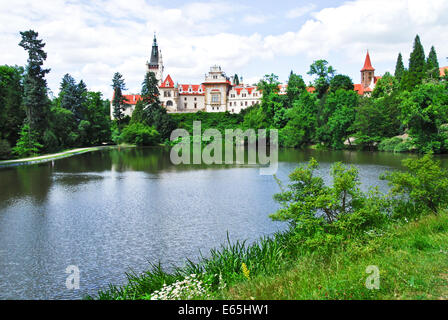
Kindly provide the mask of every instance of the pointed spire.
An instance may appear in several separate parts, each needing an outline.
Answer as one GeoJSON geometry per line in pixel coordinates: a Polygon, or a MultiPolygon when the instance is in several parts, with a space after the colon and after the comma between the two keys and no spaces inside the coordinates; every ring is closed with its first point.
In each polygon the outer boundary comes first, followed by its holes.
{"type": "Polygon", "coordinates": [[[361,72],[366,71],[373,71],[375,70],[372,66],[370,58],[369,52],[367,49],[367,52],[364,65],[363,70],[362,68],[361,72]]]}

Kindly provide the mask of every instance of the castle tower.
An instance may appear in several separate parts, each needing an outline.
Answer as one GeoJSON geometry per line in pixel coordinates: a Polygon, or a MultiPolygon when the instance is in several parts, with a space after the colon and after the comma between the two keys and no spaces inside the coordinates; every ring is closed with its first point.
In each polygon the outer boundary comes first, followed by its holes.
{"type": "Polygon", "coordinates": [[[361,83],[363,88],[367,88],[371,86],[374,81],[375,78],[374,73],[375,69],[372,66],[369,53],[367,50],[367,53],[363,69],[361,71],[361,83]]]}
{"type": "Polygon", "coordinates": [[[147,62],[148,71],[153,72],[159,84],[160,85],[163,79],[163,72],[164,68],[163,63],[161,51],[158,48],[157,39],[155,33],[154,36],[152,48],[151,53],[150,60],[151,61],[147,62]]]}

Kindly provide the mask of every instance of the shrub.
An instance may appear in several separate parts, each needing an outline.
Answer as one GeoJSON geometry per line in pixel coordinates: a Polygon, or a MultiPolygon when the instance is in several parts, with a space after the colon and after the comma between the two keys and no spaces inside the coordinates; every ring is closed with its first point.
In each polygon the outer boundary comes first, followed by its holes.
{"type": "Polygon", "coordinates": [[[413,150],[414,146],[411,140],[409,139],[403,139],[399,137],[392,137],[394,138],[389,138],[382,140],[380,144],[378,146],[378,150],[382,151],[393,152],[408,152],[413,150]]]}
{"type": "Polygon", "coordinates": [[[438,209],[445,208],[448,204],[448,170],[440,168],[440,162],[434,160],[432,155],[428,154],[423,157],[415,159],[407,159],[403,160],[403,165],[407,168],[407,172],[394,171],[396,172],[387,172],[380,177],[388,181],[391,186],[390,194],[397,199],[397,214],[418,215],[427,212],[437,213],[438,209]]]}
{"type": "Polygon", "coordinates": [[[160,138],[159,133],[153,127],[147,126],[141,123],[133,123],[124,128],[120,136],[119,141],[127,143],[135,144],[139,146],[150,146],[155,145],[159,142],[160,138]]]}
{"type": "Polygon", "coordinates": [[[24,124],[20,133],[20,137],[12,151],[20,157],[29,156],[37,154],[43,145],[38,142],[37,136],[38,134],[30,128],[29,124],[24,124]]]}

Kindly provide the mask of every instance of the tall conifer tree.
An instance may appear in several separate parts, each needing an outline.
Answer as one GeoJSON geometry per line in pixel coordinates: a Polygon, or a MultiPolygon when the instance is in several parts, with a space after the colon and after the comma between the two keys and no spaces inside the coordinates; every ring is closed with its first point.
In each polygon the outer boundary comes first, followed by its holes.
{"type": "Polygon", "coordinates": [[[427,74],[429,78],[439,80],[440,78],[439,69],[439,65],[436,52],[434,46],[432,46],[429,54],[427,60],[427,74]]]}
{"type": "Polygon", "coordinates": [[[407,90],[411,91],[418,85],[422,83],[423,78],[425,77],[426,67],[426,62],[424,50],[420,40],[420,37],[417,35],[414,41],[413,51],[411,53],[409,61],[409,69],[407,81],[407,90]]]}
{"type": "Polygon", "coordinates": [[[124,104],[126,101],[125,97],[124,97],[122,92],[126,89],[124,80],[122,76],[119,72],[116,72],[112,80],[112,87],[114,92],[113,101],[112,99],[113,114],[114,118],[118,120],[120,123],[124,116],[123,112],[125,108],[124,104]]]}
{"type": "Polygon", "coordinates": [[[402,55],[403,54],[399,53],[396,64],[395,71],[394,75],[397,80],[400,81],[401,81],[402,78],[405,71],[404,63],[403,62],[402,55]]]}
{"type": "Polygon", "coordinates": [[[49,111],[50,102],[47,96],[47,84],[45,76],[51,70],[42,68],[43,64],[47,57],[46,53],[43,49],[45,45],[38,37],[38,33],[32,30],[20,32],[22,39],[19,45],[25,49],[28,53],[28,57],[24,82],[24,94],[23,101],[25,106],[30,130],[36,130],[38,134],[42,134],[47,126],[47,118],[49,111]]]}

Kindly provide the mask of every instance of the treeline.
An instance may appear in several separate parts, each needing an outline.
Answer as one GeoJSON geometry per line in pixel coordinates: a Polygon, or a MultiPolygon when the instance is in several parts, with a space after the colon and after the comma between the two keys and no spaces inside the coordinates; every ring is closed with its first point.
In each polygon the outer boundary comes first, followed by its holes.
{"type": "Polygon", "coordinates": [[[279,130],[279,144],[284,147],[298,148],[312,145],[317,148],[341,149],[346,148],[355,148],[363,150],[379,150],[400,152],[404,151],[446,153],[448,149],[448,76],[440,76],[437,55],[433,46],[427,58],[418,35],[409,59],[409,67],[405,68],[401,53],[398,57],[394,74],[387,72],[377,82],[371,96],[361,96],[355,91],[352,80],[346,75],[336,74],[336,70],[324,60],[317,60],[310,67],[308,74],[315,78],[311,84],[316,90],[310,93],[302,77],[292,72],[289,77],[286,95],[278,95],[279,85],[278,77],[273,74],[265,76],[258,85],[263,93],[261,103],[242,111],[239,115],[221,114],[221,116],[202,114],[173,115],[178,126],[191,131],[192,120],[203,120],[202,129],[207,129],[208,125],[223,129],[222,123],[226,124],[225,128],[270,128],[279,130]]]}
{"type": "Polygon", "coordinates": [[[19,45],[29,53],[26,67],[0,65],[0,159],[29,156],[41,153],[55,152],[69,148],[96,145],[111,142],[111,124],[109,112],[110,106],[109,100],[103,100],[101,93],[89,91],[83,81],[76,82],[74,78],[67,73],[62,79],[58,96],[50,98],[45,76],[51,71],[42,67],[47,55],[44,49],[45,43],[38,38],[38,33],[32,30],[21,32],[22,39],[19,45]]]}
{"type": "Polygon", "coordinates": [[[448,151],[448,75],[440,76],[437,55],[433,46],[426,58],[420,38],[416,36],[408,67],[404,66],[402,54],[398,55],[394,75],[388,72],[379,79],[370,97],[357,95],[350,77],[339,73],[325,60],[317,60],[310,67],[308,74],[315,78],[310,84],[315,90],[310,93],[301,75],[290,73],[286,95],[279,95],[279,82],[276,74],[267,75],[257,84],[263,95],[260,104],[246,109],[237,115],[222,113],[168,114],[161,104],[155,75],[151,72],[146,73],[142,83],[141,96],[131,117],[125,116],[126,102],[123,93],[126,89],[125,82],[121,74],[116,73],[112,80],[113,95],[112,110],[115,120],[110,120],[110,105],[108,100],[103,100],[101,93],[89,91],[82,79],[78,82],[68,74],[63,77],[58,96],[50,98],[45,76],[51,71],[42,67],[47,55],[36,31],[21,32],[22,40],[19,44],[29,53],[26,67],[0,65],[0,159],[52,152],[74,147],[89,146],[105,143],[127,143],[139,145],[154,145],[168,141],[172,130],[176,128],[184,128],[191,131],[193,120],[202,120],[202,130],[213,127],[222,131],[233,128],[252,129],[279,129],[279,144],[284,147],[298,148],[309,146],[334,149],[353,148],[370,150],[431,152],[444,153],[448,151]]]}

